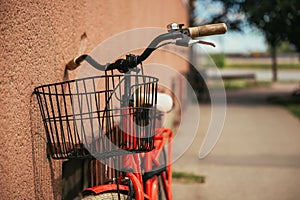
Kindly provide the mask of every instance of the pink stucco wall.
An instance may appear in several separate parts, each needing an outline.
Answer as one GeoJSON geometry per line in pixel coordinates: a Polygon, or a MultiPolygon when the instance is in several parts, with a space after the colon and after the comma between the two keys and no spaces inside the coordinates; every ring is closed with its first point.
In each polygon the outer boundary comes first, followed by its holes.
{"type": "Polygon", "coordinates": [[[0,26],[1,30],[0,41],[0,131],[0,199],[60,199],[61,162],[49,162],[46,157],[42,123],[32,95],[33,90],[36,86],[48,83],[61,81],[67,78],[65,71],[66,62],[81,53],[87,53],[99,43],[110,36],[119,32],[133,28],[151,26],[162,27],[171,22],[187,23],[188,19],[187,10],[181,0],[163,0],[144,1],[136,0],[127,1],[113,0],[109,1],[75,0],[56,1],[52,0],[1,0],[0,11],[0,26]],[[87,37],[82,39],[84,32],[87,37]]]}

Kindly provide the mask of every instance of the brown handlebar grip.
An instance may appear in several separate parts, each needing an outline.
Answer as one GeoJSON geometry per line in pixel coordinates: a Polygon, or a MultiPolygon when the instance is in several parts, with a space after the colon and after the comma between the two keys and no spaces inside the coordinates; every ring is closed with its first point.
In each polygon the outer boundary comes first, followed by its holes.
{"type": "Polygon", "coordinates": [[[72,60],[71,60],[66,64],[66,68],[69,70],[73,70],[80,66],[81,62],[88,56],[85,54],[82,55],[77,57],[76,57],[72,60]]]}
{"type": "Polygon", "coordinates": [[[195,27],[188,28],[190,35],[191,38],[206,36],[221,34],[222,34],[226,33],[227,29],[227,27],[225,23],[219,23],[217,24],[212,24],[195,27]]]}
{"type": "Polygon", "coordinates": [[[73,70],[75,69],[80,65],[76,63],[76,58],[71,60],[66,64],[66,66],[68,70],[73,70]]]}

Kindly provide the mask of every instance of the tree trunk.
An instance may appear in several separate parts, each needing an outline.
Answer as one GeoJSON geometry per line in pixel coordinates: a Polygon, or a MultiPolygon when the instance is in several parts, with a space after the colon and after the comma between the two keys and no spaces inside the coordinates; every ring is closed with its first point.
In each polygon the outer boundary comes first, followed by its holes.
{"type": "Polygon", "coordinates": [[[272,46],[271,49],[272,65],[272,81],[275,82],[276,82],[278,78],[277,77],[277,72],[278,68],[277,61],[277,48],[276,46],[272,46]]]}

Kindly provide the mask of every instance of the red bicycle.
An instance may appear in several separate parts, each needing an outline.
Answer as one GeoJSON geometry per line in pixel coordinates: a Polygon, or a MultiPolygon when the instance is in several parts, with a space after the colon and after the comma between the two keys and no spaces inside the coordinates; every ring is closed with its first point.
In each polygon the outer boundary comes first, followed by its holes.
{"type": "Polygon", "coordinates": [[[143,71],[142,62],[148,58],[153,51],[165,45],[174,44],[181,46],[189,46],[195,43],[213,44],[191,38],[226,33],[226,24],[220,24],[208,25],[184,29],[182,24],[172,24],[168,25],[168,32],[156,37],[144,51],[141,55],[128,54],[125,59],[119,59],[112,63],[101,65],[89,55],[83,55],[76,58],[67,65],[69,70],[75,69],[84,61],[105,73],[105,75],[85,78],[40,86],[35,89],[46,133],[48,153],[53,159],[99,159],[105,166],[105,170],[114,169],[115,178],[108,180],[103,184],[85,189],[82,193],[84,199],[135,199],[140,200],[147,199],[151,200],[160,199],[164,196],[168,200],[172,199],[172,160],[171,156],[172,148],[172,129],[156,128],[159,119],[162,114],[158,106],[162,100],[167,107],[172,108],[172,97],[159,93],[158,79],[144,74],[143,71]],[[115,69],[121,73],[115,74],[115,69]],[[161,44],[164,40],[168,42],[161,44]]]}

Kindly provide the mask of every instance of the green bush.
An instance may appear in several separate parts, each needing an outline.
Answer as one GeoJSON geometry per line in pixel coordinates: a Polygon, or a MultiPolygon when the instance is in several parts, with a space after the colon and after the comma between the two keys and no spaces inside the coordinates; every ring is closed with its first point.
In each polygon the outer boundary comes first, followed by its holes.
{"type": "Polygon", "coordinates": [[[224,53],[218,53],[216,54],[210,54],[211,57],[219,69],[220,68],[224,68],[226,63],[226,57],[224,53]]]}

